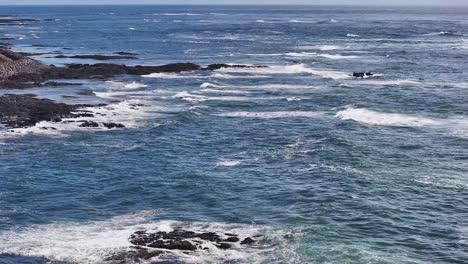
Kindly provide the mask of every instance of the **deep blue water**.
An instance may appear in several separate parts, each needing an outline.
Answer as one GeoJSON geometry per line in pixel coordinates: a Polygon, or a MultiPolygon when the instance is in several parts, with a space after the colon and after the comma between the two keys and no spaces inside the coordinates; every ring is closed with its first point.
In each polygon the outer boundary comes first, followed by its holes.
{"type": "MultiPolygon", "coordinates": [[[[109,103],[109,107],[89,109],[104,115],[96,121],[115,121],[126,125],[127,129],[85,129],[62,123],[41,124],[33,128],[0,132],[0,263],[102,263],[105,256],[127,246],[127,236],[139,228],[157,228],[177,223],[198,230],[229,230],[248,235],[263,234],[265,248],[223,252],[200,253],[176,261],[203,263],[468,263],[468,9],[313,7],[247,7],[95,6],[91,7],[0,7],[0,13],[30,18],[53,20],[19,26],[3,26],[0,31],[17,50],[74,54],[107,54],[122,51],[138,53],[139,60],[115,61],[115,63],[155,65],[174,62],[263,64],[269,68],[116,77],[112,82],[86,81],[85,85],[1,92],[30,93],[68,103],[109,103]],[[354,71],[373,71],[375,76],[364,79],[353,79],[348,75],[354,71]],[[65,97],[87,89],[95,91],[97,96],[65,97]],[[40,126],[54,126],[57,130],[41,130],[40,126]]],[[[35,57],[46,63],[59,65],[74,62],[97,63],[91,60],[56,59],[47,54],[35,57]]]]}

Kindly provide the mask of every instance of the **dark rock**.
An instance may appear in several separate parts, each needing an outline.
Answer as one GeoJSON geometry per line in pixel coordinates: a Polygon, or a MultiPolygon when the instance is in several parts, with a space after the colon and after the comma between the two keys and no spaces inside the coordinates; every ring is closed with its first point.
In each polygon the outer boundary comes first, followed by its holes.
{"type": "Polygon", "coordinates": [[[197,249],[197,247],[188,241],[184,240],[180,240],[176,239],[177,240],[157,240],[147,245],[149,247],[155,248],[159,248],[173,250],[186,250],[193,251],[197,249]]]}
{"type": "Polygon", "coordinates": [[[104,261],[113,263],[114,264],[125,264],[138,262],[142,260],[148,260],[155,257],[165,254],[165,252],[164,251],[154,250],[149,250],[145,248],[137,247],[133,247],[132,250],[127,251],[119,253],[115,255],[105,258],[104,261]]]}
{"type": "Polygon", "coordinates": [[[51,100],[34,98],[34,95],[17,95],[7,94],[9,95],[0,96],[0,122],[10,127],[15,128],[34,126],[37,123],[41,121],[59,121],[63,118],[71,118],[76,116],[72,112],[78,107],[55,102],[51,100]]]}
{"type": "Polygon", "coordinates": [[[114,54],[125,56],[134,56],[138,55],[137,53],[125,52],[115,52],[114,54]]]}
{"type": "Polygon", "coordinates": [[[77,92],[78,95],[90,96],[94,96],[96,95],[93,91],[89,90],[85,90],[77,92]]]}
{"type": "Polygon", "coordinates": [[[99,127],[99,124],[93,121],[84,121],[83,123],[78,126],[80,127],[99,127]]]}
{"type": "Polygon", "coordinates": [[[226,249],[230,249],[232,246],[231,244],[225,243],[221,243],[215,246],[219,247],[218,248],[226,250],[226,249]]]}
{"type": "Polygon", "coordinates": [[[211,232],[207,232],[205,233],[197,234],[196,238],[197,237],[201,239],[213,242],[219,241],[221,240],[219,236],[219,235],[215,234],[217,233],[211,232]]]}
{"type": "Polygon", "coordinates": [[[365,74],[364,72],[353,72],[353,77],[362,78],[366,75],[365,74]]]}
{"type": "Polygon", "coordinates": [[[103,123],[104,126],[109,129],[118,128],[124,128],[126,127],[122,124],[116,123],[103,123]]]}
{"type": "Polygon", "coordinates": [[[374,74],[370,72],[353,72],[353,75],[351,76],[358,78],[364,78],[366,76],[371,76],[374,74]]]}
{"type": "Polygon", "coordinates": [[[97,54],[93,55],[89,54],[91,55],[84,54],[86,55],[69,55],[71,56],[63,55],[58,55],[53,57],[56,58],[64,58],[81,59],[85,59],[104,60],[109,60],[128,59],[138,59],[137,57],[129,55],[99,55],[97,54]]]}
{"type": "Polygon", "coordinates": [[[251,239],[253,238],[248,237],[244,239],[241,243],[243,245],[249,245],[255,243],[255,240],[251,239]]]}
{"type": "Polygon", "coordinates": [[[231,243],[235,242],[239,242],[239,238],[235,236],[231,237],[227,237],[229,238],[222,240],[225,242],[231,242],[231,243]]]}

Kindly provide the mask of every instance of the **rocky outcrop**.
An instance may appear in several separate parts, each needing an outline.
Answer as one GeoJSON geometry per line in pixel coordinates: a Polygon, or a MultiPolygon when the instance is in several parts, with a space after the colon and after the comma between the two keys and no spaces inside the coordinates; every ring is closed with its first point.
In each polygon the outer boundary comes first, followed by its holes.
{"type": "MultiPolygon", "coordinates": [[[[0,89],[13,88],[26,88],[36,86],[41,86],[49,80],[58,79],[106,79],[118,75],[145,75],[153,73],[175,73],[200,70],[204,71],[225,68],[245,68],[264,67],[266,66],[247,65],[213,64],[203,67],[199,65],[191,63],[176,63],[158,66],[131,66],[116,64],[105,63],[91,64],[69,64],[63,67],[50,66],[42,64],[21,54],[5,49],[0,49],[0,89]]],[[[97,58],[96,56],[105,56],[98,58],[105,59],[110,59],[116,57],[121,58],[128,55],[109,56],[99,55],[75,55],[80,57],[87,56],[97,58]]]]}
{"type": "Polygon", "coordinates": [[[210,246],[222,250],[229,250],[235,248],[239,249],[242,246],[252,246],[256,241],[249,237],[247,237],[241,240],[238,235],[227,233],[205,232],[197,232],[185,230],[173,230],[175,231],[165,232],[161,231],[157,232],[137,231],[129,237],[129,241],[133,246],[126,251],[108,257],[104,260],[111,263],[136,263],[150,259],[159,256],[166,255],[170,255],[172,251],[176,250],[184,254],[190,254],[196,251],[204,251],[210,253],[210,246]]]}
{"type": "Polygon", "coordinates": [[[353,72],[353,75],[352,76],[357,78],[361,78],[373,76],[373,73],[369,72],[353,72]]]}
{"type": "Polygon", "coordinates": [[[57,103],[51,100],[34,98],[34,95],[17,95],[7,94],[9,95],[0,96],[0,123],[1,123],[13,128],[17,128],[33,126],[40,121],[48,121],[59,122],[63,118],[74,118],[81,117],[84,115],[71,113],[78,108],[87,106],[89,105],[69,105],[61,103],[57,103]]]}
{"type": "Polygon", "coordinates": [[[6,80],[15,75],[22,74],[34,74],[38,72],[42,71],[48,68],[48,67],[34,60],[15,52],[5,49],[0,49],[0,80],[6,80]]]}

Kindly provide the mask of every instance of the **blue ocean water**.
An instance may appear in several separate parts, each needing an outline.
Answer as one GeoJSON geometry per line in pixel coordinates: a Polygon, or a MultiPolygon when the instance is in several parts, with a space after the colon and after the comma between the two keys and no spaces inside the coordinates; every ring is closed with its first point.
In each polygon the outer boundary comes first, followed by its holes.
{"type": "Polygon", "coordinates": [[[179,225],[194,229],[232,231],[250,236],[263,235],[262,247],[225,252],[199,252],[191,256],[172,259],[172,263],[468,263],[468,253],[468,8],[293,7],[129,6],[31,7],[0,7],[0,13],[45,20],[38,23],[0,27],[0,34],[19,51],[50,53],[34,57],[48,64],[93,63],[98,61],[50,58],[53,51],[68,54],[109,54],[122,51],[138,53],[139,60],[110,61],[132,65],[154,65],[177,62],[262,64],[270,67],[142,76],[119,76],[110,81],[83,81],[86,85],[1,91],[5,93],[30,93],[68,103],[109,103],[106,107],[87,109],[96,113],[96,119],[123,123],[128,128],[111,130],[74,127],[68,123],[46,123],[57,129],[44,131],[38,127],[0,131],[0,263],[103,263],[104,257],[128,246],[127,238],[134,230],[179,225]],[[355,80],[348,75],[354,71],[371,71],[375,76],[355,80]],[[97,96],[78,96],[81,90],[93,90],[97,96]]]}

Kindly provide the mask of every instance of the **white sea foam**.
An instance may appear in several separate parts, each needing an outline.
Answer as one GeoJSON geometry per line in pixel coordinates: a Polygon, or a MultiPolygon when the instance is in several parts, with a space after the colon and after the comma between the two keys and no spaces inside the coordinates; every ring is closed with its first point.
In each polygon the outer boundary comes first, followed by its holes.
{"type": "Polygon", "coordinates": [[[116,81],[106,81],[106,85],[107,84],[111,87],[108,87],[112,90],[131,90],[148,87],[148,86],[142,83],[137,82],[133,82],[129,83],[116,81]]]}
{"type": "Polygon", "coordinates": [[[306,50],[313,50],[330,51],[335,50],[346,49],[346,47],[339,46],[335,45],[318,45],[310,46],[312,45],[308,45],[306,46],[302,46],[298,47],[299,49],[306,50]]]}
{"type": "Polygon", "coordinates": [[[133,31],[137,29],[133,27],[129,27],[128,30],[129,30],[133,31]]]}
{"type": "MultiPolygon", "coordinates": [[[[241,240],[247,237],[253,237],[260,246],[254,247],[240,245],[228,250],[219,249],[211,243],[205,243],[201,246],[208,248],[204,250],[198,250],[187,254],[178,250],[166,250],[165,256],[172,256],[172,261],[176,257],[177,262],[190,263],[259,262],[267,262],[273,258],[284,263],[288,257],[298,258],[293,248],[284,237],[290,233],[264,226],[217,223],[195,222],[183,222],[168,220],[153,220],[159,212],[155,211],[144,211],[115,217],[104,221],[82,222],[61,222],[44,225],[37,225],[0,232],[0,254],[9,254],[22,256],[43,257],[51,261],[55,261],[76,264],[99,264],[106,263],[106,258],[128,250],[132,245],[128,240],[129,236],[138,230],[147,230],[151,232],[169,232],[178,228],[196,232],[214,232],[222,236],[226,233],[233,233],[238,235],[241,240]]],[[[161,261],[163,257],[156,257],[152,261],[161,261]]],[[[297,260],[292,260],[296,263],[301,263],[297,260]]]]}
{"type": "MultiPolygon", "coordinates": [[[[359,83],[362,84],[378,85],[387,86],[391,86],[410,85],[415,85],[421,83],[415,80],[406,80],[402,79],[390,80],[360,80],[358,79],[359,83]]],[[[378,77],[383,75],[377,75],[375,74],[371,77],[378,77]]]]}
{"type": "Polygon", "coordinates": [[[214,72],[209,76],[210,78],[227,79],[257,79],[268,78],[268,76],[262,75],[235,75],[223,73],[218,72],[214,72]]]}
{"type": "Polygon", "coordinates": [[[212,83],[206,82],[202,84],[201,83],[200,88],[215,88],[220,86],[212,83]]]}
{"type": "Polygon", "coordinates": [[[203,14],[193,13],[157,13],[152,15],[170,16],[199,16],[203,14]]]}
{"type": "Polygon", "coordinates": [[[153,73],[146,75],[142,75],[142,77],[147,78],[152,78],[169,79],[173,79],[192,78],[205,78],[205,76],[191,74],[183,73],[153,73]]]}
{"type": "Polygon", "coordinates": [[[324,112],[310,111],[287,111],[265,112],[255,112],[240,111],[236,112],[229,112],[218,114],[217,115],[217,116],[228,117],[239,117],[254,118],[265,119],[286,118],[302,117],[307,118],[316,118],[322,116],[323,116],[324,112]]]}
{"type": "Polygon", "coordinates": [[[351,55],[331,54],[327,54],[310,52],[309,52],[292,52],[284,54],[287,56],[294,57],[321,57],[331,59],[355,59],[359,58],[359,56],[351,55]]]}
{"type": "Polygon", "coordinates": [[[241,95],[244,94],[248,94],[251,92],[240,90],[224,89],[214,89],[207,88],[199,90],[200,93],[208,93],[225,94],[237,94],[241,95]]]}
{"type": "Polygon", "coordinates": [[[104,126],[104,123],[112,123],[121,124],[128,128],[138,127],[144,124],[149,114],[145,109],[148,109],[148,102],[143,100],[136,99],[132,99],[121,102],[98,107],[87,107],[79,109],[75,113],[91,114],[94,115],[89,117],[69,118],[63,118],[60,122],[46,121],[42,121],[31,127],[10,129],[7,131],[1,133],[0,137],[5,138],[9,138],[27,135],[63,136],[70,131],[87,131],[92,130],[96,131],[105,130],[110,130],[104,126]],[[85,121],[98,123],[98,127],[79,127],[85,121]]]}
{"type": "Polygon", "coordinates": [[[344,110],[337,113],[335,116],[343,120],[353,120],[358,122],[372,125],[393,126],[416,127],[438,125],[439,123],[438,121],[433,119],[421,117],[411,116],[402,114],[378,112],[370,110],[363,108],[348,108],[344,110]]]}
{"type": "Polygon", "coordinates": [[[292,65],[288,65],[282,66],[275,65],[263,68],[227,68],[216,70],[220,72],[235,73],[245,73],[266,75],[266,74],[270,75],[281,74],[299,74],[308,73],[320,76],[324,78],[339,79],[346,79],[351,77],[350,74],[331,70],[321,69],[315,69],[307,67],[305,64],[296,64],[292,65]]]}
{"type": "Polygon", "coordinates": [[[439,36],[448,35],[452,35],[455,33],[445,31],[441,31],[439,32],[433,32],[422,35],[425,36],[439,36]]]}
{"type": "Polygon", "coordinates": [[[354,34],[348,34],[345,36],[352,38],[360,37],[360,35],[354,34]]]}
{"type": "Polygon", "coordinates": [[[219,162],[215,165],[218,167],[231,167],[236,166],[242,163],[240,162],[242,161],[234,160],[224,160],[219,162]]]}
{"type": "Polygon", "coordinates": [[[257,23],[265,23],[265,20],[256,20],[257,23]]]}

